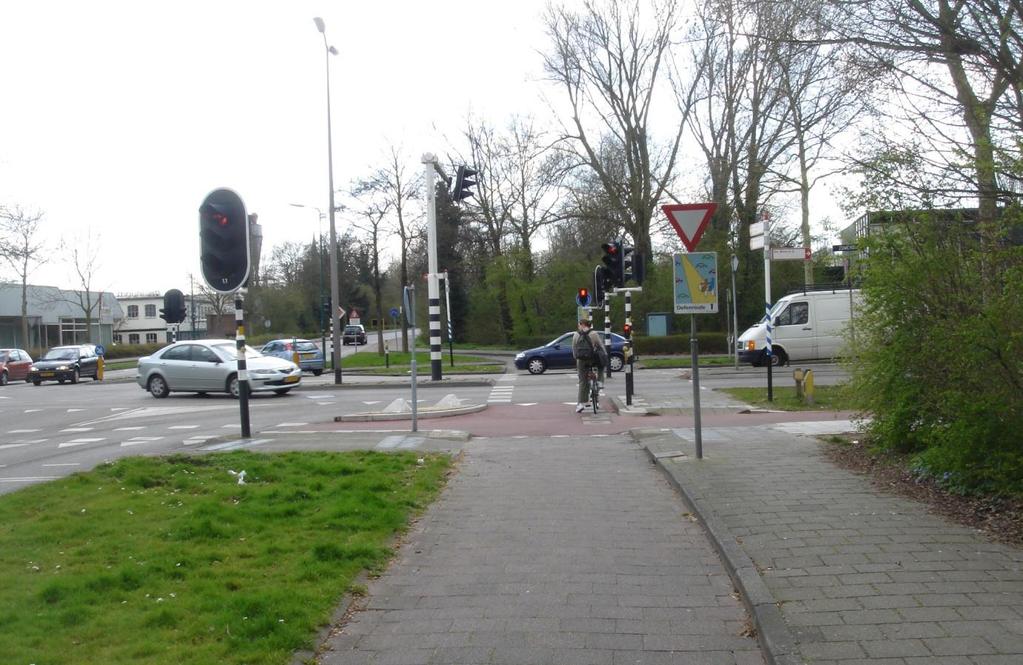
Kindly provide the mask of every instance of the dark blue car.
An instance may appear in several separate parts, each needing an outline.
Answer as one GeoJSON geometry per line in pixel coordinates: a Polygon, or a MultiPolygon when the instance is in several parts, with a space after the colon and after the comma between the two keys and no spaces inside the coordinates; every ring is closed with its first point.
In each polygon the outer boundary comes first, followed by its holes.
{"type": "MultiPolygon", "coordinates": [[[[515,358],[515,367],[520,370],[527,370],[532,374],[542,374],[549,368],[575,368],[575,361],[572,355],[572,331],[562,335],[545,345],[518,353],[515,358]]],[[[609,357],[612,371],[620,371],[624,364],[624,347],[625,339],[617,334],[611,332],[611,347],[609,357]]],[[[603,331],[597,331],[602,341],[604,337],[603,331]]]]}

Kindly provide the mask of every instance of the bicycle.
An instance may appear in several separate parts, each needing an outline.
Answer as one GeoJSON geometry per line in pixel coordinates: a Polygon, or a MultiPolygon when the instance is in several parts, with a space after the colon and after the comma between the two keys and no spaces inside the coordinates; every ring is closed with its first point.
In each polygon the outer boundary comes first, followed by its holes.
{"type": "Polygon", "coordinates": [[[594,414],[598,413],[598,407],[600,386],[598,378],[597,365],[591,364],[588,369],[587,378],[592,407],[594,414]]]}

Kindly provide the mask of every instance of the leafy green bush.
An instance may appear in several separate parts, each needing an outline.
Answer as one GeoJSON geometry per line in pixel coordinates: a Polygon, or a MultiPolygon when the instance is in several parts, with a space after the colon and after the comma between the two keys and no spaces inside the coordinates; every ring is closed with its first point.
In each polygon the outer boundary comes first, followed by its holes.
{"type": "MultiPolygon", "coordinates": [[[[925,215],[890,224],[886,232],[871,235],[863,290],[864,304],[856,323],[858,357],[851,359],[852,388],[859,404],[873,417],[868,428],[876,447],[915,454],[917,473],[936,478],[952,490],[1023,494],[1023,449],[1019,444],[1019,432],[1023,430],[1023,303],[1023,247],[1007,245],[997,237],[998,228],[980,228],[962,221],[940,221],[925,215]]],[[[1008,212],[997,226],[1007,228],[1008,212]]]]}
{"type": "Polygon", "coordinates": [[[122,344],[112,345],[105,347],[105,359],[110,360],[122,358],[130,358],[147,356],[168,345],[167,341],[162,343],[144,344],[122,344]]]}

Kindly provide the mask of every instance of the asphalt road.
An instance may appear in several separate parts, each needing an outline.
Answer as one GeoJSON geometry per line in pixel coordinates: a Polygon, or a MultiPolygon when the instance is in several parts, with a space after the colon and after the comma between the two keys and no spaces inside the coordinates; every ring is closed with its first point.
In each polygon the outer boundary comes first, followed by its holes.
{"type": "MultiPolygon", "coordinates": [[[[167,399],[156,399],[132,381],[83,381],[76,385],[48,383],[38,387],[18,382],[0,389],[0,493],[70,474],[122,456],[218,449],[237,445],[240,433],[239,403],[226,395],[171,394],[167,399]]],[[[302,446],[301,437],[288,439],[288,432],[335,431],[334,417],[381,410],[396,399],[411,399],[410,385],[361,386],[353,375],[338,389],[330,372],[316,378],[306,374],[301,385],[285,396],[254,394],[249,402],[252,440],[278,450],[282,436],[291,448],[302,446]]],[[[512,369],[506,374],[492,376],[493,386],[434,386],[418,389],[419,406],[429,406],[452,394],[464,404],[485,404],[497,408],[479,413],[479,418],[495,418],[505,406],[514,406],[515,412],[491,423],[490,429],[516,435],[531,416],[570,413],[575,400],[575,372],[555,369],[537,377],[512,369]]],[[[635,372],[636,395],[660,395],[692,388],[686,370],[660,369],[635,372]]],[[[699,375],[704,388],[766,385],[766,370],[739,370],[728,368],[704,368],[699,375]]],[[[346,429],[346,445],[372,447],[390,432],[409,431],[409,422],[395,421],[346,429]]],[[[821,365],[815,367],[818,384],[833,383],[844,375],[834,366],[821,365]]],[[[624,374],[617,373],[607,387],[616,394],[624,393],[624,374]]],[[[421,428],[455,428],[443,419],[422,421],[421,428]]],[[[579,418],[564,418],[565,433],[579,426],[579,418]]],[[[791,381],[790,370],[774,376],[778,385],[791,381]]],[[[421,372],[429,376],[429,364],[421,372]]]]}

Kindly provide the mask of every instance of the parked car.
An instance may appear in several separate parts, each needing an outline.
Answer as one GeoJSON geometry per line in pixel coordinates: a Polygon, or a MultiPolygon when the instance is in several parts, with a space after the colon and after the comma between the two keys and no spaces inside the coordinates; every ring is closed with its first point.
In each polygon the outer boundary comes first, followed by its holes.
{"type": "MultiPolygon", "coordinates": [[[[158,398],[166,397],[170,392],[195,392],[202,394],[213,392],[226,392],[238,398],[239,390],[236,341],[227,339],[180,341],[163,348],[150,356],[139,359],[136,380],[139,386],[158,398]]],[[[246,363],[249,379],[250,392],[270,391],[283,396],[301,382],[301,369],[292,362],[272,356],[266,356],[250,347],[246,347],[246,363]]]]}
{"type": "Polygon", "coordinates": [[[367,343],[367,336],[364,327],[358,324],[345,326],[342,336],[342,344],[345,345],[349,344],[360,345],[367,343]]]}
{"type": "MultiPolygon", "coordinates": [[[[773,366],[785,365],[791,360],[832,359],[841,354],[845,341],[844,336],[850,324],[853,309],[860,299],[860,290],[836,289],[802,291],[784,296],[778,300],[771,310],[772,322],[772,354],[771,361],[773,366]]],[[[738,359],[742,362],[748,362],[757,367],[764,365],[766,346],[766,323],[762,321],[743,332],[737,343],[738,359]]]]}
{"type": "Polygon", "coordinates": [[[98,357],[95,352],[95,346],[90,344],[80,345],[57,346],[51,349],[40,359],[30,365],[26,380],[38,386],[45,380],[55,380],[62,384],[68,381],[75,384],[83,377],[91,377],[94,381],[99,379],[98,357]]]}
{"type": "Polygon", "coordinates": [[[264,355],[271,356],[293,361],[295,351],[297,350],[299,357],[299,365],[303,371],[310,371],[316,376],[320,376],[324,370],[324,357],[322,352],[315,342],[304,339],[278,339],[266,343],[259,351],[264,355]]]}
{"type": "Polygon", "coordinates": [[[13,380],[25,380],[32,364],[32,358],[26,351],[19,349],[0,349],[0,385],[6,385],[13,380]]]}
{"type": "MultiPolygon", "coordinates": [[[[572,368],[576,366],[572,354],[572,331],[562,335],[545,345],[518,353],[515,358],[515,367],[520,370],[527,370],[532,374],[541,374],[550,368],[572,368]]],[[[611,371],[620,371],[624,365],[624,350],[625,338],[615,333],[611,333],[611,347],[609,355],[611,371]]],[[[604,342],[604,331],[596,331],[604,342]]]]}

